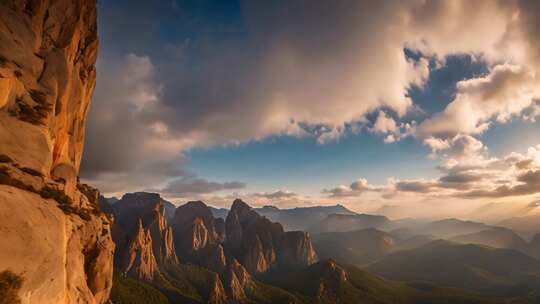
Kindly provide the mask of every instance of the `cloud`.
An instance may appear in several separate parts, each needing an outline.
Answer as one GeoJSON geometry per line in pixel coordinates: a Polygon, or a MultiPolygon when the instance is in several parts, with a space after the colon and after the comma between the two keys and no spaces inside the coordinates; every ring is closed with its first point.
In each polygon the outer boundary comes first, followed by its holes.
{"type": "MultiPolygon", "coordinates": [[[[170,1],[114,1],[101,3],[100,26],[101,46],[96,90],[88,123],[86,149],[81,171],[82,178],[109,192],[133,190],[142,187],[155,187],[177,177],[181,178],[185,152],[192,148],[259,140],[273,135],[310,136],[322,143],[336,140],[370,114],[379,113],[373,129],[384,137],[385,142],[392,143],[412,134],[437,151],[450,152],[455,136],[478,135],[495,121],[504,122],[515,116],[523,115],[523,119],[534,120],[540,111],[533,101],[538,95],[538,74],[540,47],[536,4],[522,1],[379,1],[373,2],[339,0],[330,2],[301,0],[292,2],[281,1],[245,1],[241,3],[241,22],[228,22],[176,4],[177,9],[171,9],[170,1]],[[459,82],[454,100],[441,112],[416,125],[407,116],[416,106],[408,93],[411,88],[422,88],[430,75],[429,60],[443,66],[446,55],[471,54],[488,64],[489,74],[459,82]],[[419,53],[419,59],[405,54],[405,49],[419,53]],[[176,30],[164,34],[163,27],[176,30]],[[456,37],[449,44],[448,37],[456,37]]],[[[344,193],[353,191],[344,186],[344,193]]]]}
{"type": "Polygon", "coordinates": [[[433,188],[437,187],[438,185],[436,183],[423,180],[406,180],[402,181],[399,181],[395,183],[395,188],[397,191],[406,192],[410,192],[427,193],[433,190],[433,188]]]}
{"type": "Polygon", "coordinates": [[[273,192],[270,192],[254,193],[253,196],[264,198],[272,200],[286,199],[296,197],[298,196],[298,194],[287,190],[277,190],[273,192]]]}
{"type": "Polygon", "coordinates": [[[393,133],[397,132],[399,130],[397,125],[394,119],[388,116],[387,115],[384,111],[380,111],[374,124],[372,128],[372,131],[376,133],[382,134],[393,133]]]}
{"type": "Polygon", "coordinates": [[[201,178],[191,177],[187,176],[172,180],[163,188],[158,191],[161,193],[163,193],[168,196],[177,197],[183,197],[203,194],[207,194],[220,191],[227,190],[234,190],[241,189],[246,187],[245,183],[235,181],[231,182],[226,182],[222,183],[216,182],[211,182],[201,178]]]}
{"type": "Polygon", "coordinates": [[[540,207],[540,199],[538,200],[536,200],[529,203],[528,207],[531,208],[535,208],[540,207]]]}
{"type": "Polygon", "coordinates": [[[442,175],[435,179],[403,179],[389,178],[387,185],[374,186],[369,184],[366,179],[361,179],[348,186],[339,186],[322,192],[331,197],[358,197],[367,192],[375,192],[380,194],[380,199],[394,199],[401,194],[415,194],[419,196],[415,200],[420,200],[431,197],[462,198],[472,199],[483,198],[493,198],[516,197],[540,193],[540,146],[531,147],[523,154],[513,152],[501,159],[493,157],[489,158],[481,156],[472,160],[468,158],[443,160],[443,165],[437,166],[442,175]]]}
{"type": "Polygon", "coordinates": [[[372,126],[368,129],[373,133],[385,136],[384,141],[386,143],[393,143],[404,138],[409,136],[413,133],[416,126],[416,122],[412,121],[409,123],[398,123],[384,111],[379,111],[378,115],[372,126]]]}
{"type": "Polygon", "coordinates": [[[462,134],[479,134],[484,132],[489,126],[492,118],[501,123],[508,122],[512,118],[535,104],[535,99],[540,98],[540,83],[533,72],[524,67],[507,64],[502,64],[494,67],[487,76],[460,81],[457,85],[456,98],[448,105],[444,111],[437,114],[421,123],[418,128],[417,133],[421,138],[432,137],[449,138],[462,134]]]}
{"type": "Polygon", "coordinates": [[[334,198],[358,196],[366,192],[377,192],[382,190],[382,188],[377,186],[372,185],[368,183],[367,179],[361,178],[348,185],[350,186],[341,185],[337,187],[329,189],[323,189],[322,193],[334,198]]]}

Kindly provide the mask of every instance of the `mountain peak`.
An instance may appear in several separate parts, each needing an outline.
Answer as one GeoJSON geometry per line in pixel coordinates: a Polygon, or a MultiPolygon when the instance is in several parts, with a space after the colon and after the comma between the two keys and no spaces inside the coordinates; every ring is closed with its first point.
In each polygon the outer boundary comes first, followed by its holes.
{"type": "Polygon", "coordinates": [[[242,200],[237,198],[237,199],[234,200],[232,205],[231,207],[231,211],[236,210],[251,210],[252,208],[246,203],[242,200]]]}

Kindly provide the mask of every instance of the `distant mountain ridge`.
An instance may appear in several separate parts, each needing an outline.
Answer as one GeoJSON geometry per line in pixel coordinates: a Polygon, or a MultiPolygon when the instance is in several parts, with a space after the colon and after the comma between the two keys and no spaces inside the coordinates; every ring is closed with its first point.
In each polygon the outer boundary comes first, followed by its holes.
{"type": "Polygon", "coordinates": [[[343,232],[330,232],[313,235],[313,240],[315,247],[319,255],[322,259],[331,258],[341,263],[357,265],[360,265],[372,262],[391,252],[397,244],[397,240],[388,233],[371,228],[367,229],[343,232]]]}
{"type": "Polygon", "coordinates": [[[528,250],[528,246],[527,242],[514,232],[510,229],[499,227],[495,227],[489,229],[478,232],[467,234],[461,235],[451,238],[452,241],[462,243],[468,243],[479,244],[496,248],[501,248],[514,249],[526,253],[528,250]]]}
{"type": "MultiPolygon", "coordinates": [[[[306,230],[311,226],[332,214],[340,214],[355,215],[356,213],[348,209],[342,205],[338,204],[331,206],[298,207],[287,209],[282,209],[272,205],[269,205],[258,208],[253,208],[257,213],[268,218],[269,220],[280,223],[285,230],[306,230]]],[[[210,207],[214,216],[225,219],[229,211],[227,208],[220,208],[210,207]]]]}
{"type": "Polygon", "coordinates": [[[536,292],[540,291],[540,261],[514,250],[506,249],[499,249],[473,244],[459,244],[442,240],[436,240],[418,248],[392,253],[366,268],[384,277],[391,279],[406,281],[422,281],[429,282],[439,285],[466,289],[491,295],[508,296],[515,296],[524,292],[522,288],[536,292]]]}
{"type": "MultiPolygon", "coordinates": [[[[112,230],[117,247],[115,284],[112,291],[113,301],[120,303],[135,301],[139,303],[211,303],[215,304],[272,303],[342,303],[346,304],[367,303],[438,303],[445,300],[454,303],[503,303],[476,296],[460,290],[449,290],[433,286],[427,291],[405,284],[388,281],[350,266],[343,266],[332,260],[317,261],[318,256],[309,234],[301,231],[286,231],[281,224],[271,221],[241,200],[235,200],[225,219],[213,216],[214,210],[201,201],[191,201],[177,208],[172,222],[165,221],[165,201],[157,194],[135,193],[126,195],[111,207],[116,220],[112,230]]],[[[369,229],[364,233],[375,236],[374,240],[383,239],[379,250],[384,251],[392,246],[392,236],[385,232],[369,229]]],[[[363,247],[361,242],[356,248],[363,247]]]]}
{"type": "Polygon", "coordinates": [[[383,230],[390,230],[393,226],[392,222],[386,217],[381,215],[359,214],[331,214],[322,220],[309,227],[307,230],[312,233],[337,232],[342,232],[372,228],[383,230]]]}

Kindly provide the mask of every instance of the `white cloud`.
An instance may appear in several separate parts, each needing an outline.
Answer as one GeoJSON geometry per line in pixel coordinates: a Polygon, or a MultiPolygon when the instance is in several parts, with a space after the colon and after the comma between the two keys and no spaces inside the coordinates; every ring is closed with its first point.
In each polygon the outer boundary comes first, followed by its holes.
{"type": "Polygon", "coordinates": [[[380,111],[374,124],[372,128],[372,131],[376,133],[382,134],[393,133],[397,132],[399,129],[394,119],[388,116],[387,115],[384,111],[380,111]]]}
{"type": "MultiPolygon", "coordinates": [[[[373,2],[336,0],[331,3],[305,0],[292,4],[288,1],[246,1],[242,9],[249,30],[243,39],[214,39],[211,44],[194,32],[191,40],[172,46],[166,44],[149,24],[157,24],[154,16],[125,28],[115,28],[108,40],[109,52],[103,52],[98,69],[98,81],[88,125],[88,138],[82,174],[90,181],[108,189],[125,190],[143,186],[157,187],[175,175],[163,169],[165,163],[174,168],[181,166],[182,154],[191,147],[235,143],[261,139],[271,135],[314,136],[320,144],[339,139],[350,126],[365,121],[368,114],[379,113],[372,130],[384,137],[384,142],[391,143],[413,134],[436,152],[447,154],[448,160],[458,158],[457,153],[482,155],[484,149],[476,137],[494,123],[503,123],[516,116],[532,122],[540,112],[538,105],[540,55],[538,10],[534,3],[515,1],[425,1],[373,2]],[[418,124],[406,120],[407,114],[416,107],[407,93],[411,87],[422,87],[429,76],[428,57],[442,65],[447,55],[468,54],[486,62],[490,74],[458,82],[455,99],[441,112],[418,124]],[[137,55],[122,55],[130,41],[122,36],[137,34],[137,55]],[[416,61],[405,56],[404,47],[419,52],[424,56],[416,61]],[[304,126],[324,126],[309,129],[304,126]]],[[[109,14],[117,18],[133,18],[123,14],[109,14]]]]}
{"type": "Polygon", "coordinates": [[[417,133],[420,138],[439,137],[446,138],[455,136],[459,134],[479,134],[485,131],[493,119],[500,123],[504,123],[535,104],[535,99],[540,98],[540,84],[534,72],[519,66],[506,64],[502,64],[494,67],[487,76],[465,80],[458,82],[456,96],[454,100],[448,105],[444,111],[437,114],[421,123],[418,128],[417,133]]]}
{"type": "Polygon", "coordinates": [[[342,185],[329,189],[323,189],[322,193],[334,198],[347,197],[352,197],[359,196],[367,192],[378,192],[384,189],[383,187],[377,186],[372,185],[368,183],[367,179],[361,178],[352,183],[348,186],[342,185]]]}

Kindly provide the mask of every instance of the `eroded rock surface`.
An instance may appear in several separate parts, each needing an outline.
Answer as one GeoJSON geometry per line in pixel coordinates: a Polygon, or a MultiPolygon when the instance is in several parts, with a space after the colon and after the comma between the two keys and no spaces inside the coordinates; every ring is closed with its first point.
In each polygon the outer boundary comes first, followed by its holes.
{"type": "Polygon", "coordinates": [[[249,272],[255,274],[264,273],[275,267],[303,267],[311,265],[317,261],[317,257],[308,234],[303,232],[284,232],[283,228],[279,223],[275,223],[256,213],[251,207],[241,200],[235,200],[227,217],[226,222],[226,246],[235,258],[243,264],[249,272]]]}
{"type": "Polygon", "coordinates": [[[78,174],[83,149],[85,120],[95,82],[95,65],[97,46],[96,1],[71,0],[11,1],[0,1],[0,185],[0,270],[8,269],[25,277],[19,295],[23,303],[105,303],[108,299],[112,283],[112,266],[114,246],[111,236],[111,221],[98,207],[96,190],[78,183],[78,174]]]}
{"type": "Polygon", "coordinates": [[[175,216],[173,220],[174,238],[176,245],[177,254],[181,259],[204,266],[215,271],[221,271],[225,268],[226,260],[222,244],[225,239],[224,220],[214,218],[210,209],[203,202],[197,201],[193,201],[185,204],[176,209],[175,216]]]}
{"type": "Polygon", "coordinates": [[[178,264],[179,260],[176,255],[172,229],[167,223],[166,219],[164,202],[158,194],[140,192],[126,194],[112,206],[115,221],[113,235],[117,247],[116,262],[122,272],[137,278],[149,281],[152,280],[159,267],[178,264]]]}

